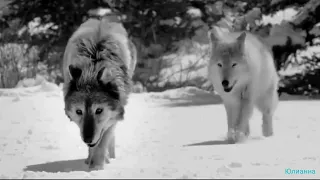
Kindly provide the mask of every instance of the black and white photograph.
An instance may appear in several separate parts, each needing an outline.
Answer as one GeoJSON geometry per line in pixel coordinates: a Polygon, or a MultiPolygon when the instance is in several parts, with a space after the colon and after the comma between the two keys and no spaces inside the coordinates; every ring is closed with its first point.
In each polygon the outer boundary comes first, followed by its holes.
{"type": "Polygon", "coordinates": [[[320,179],[320,0],[102,0],[0,0],[0,179],[281,179],[320,179]]]}

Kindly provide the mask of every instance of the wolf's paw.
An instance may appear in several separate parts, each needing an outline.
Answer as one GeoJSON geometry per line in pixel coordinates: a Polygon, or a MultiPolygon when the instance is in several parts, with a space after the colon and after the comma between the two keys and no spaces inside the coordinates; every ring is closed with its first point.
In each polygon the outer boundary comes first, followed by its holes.
{"type": "Polygon", "coordinates": [[[114,151],[110,151],[109,153],[108,151],[109,158],[111,159],[115,159],[115,152],[114,151]]]}
{"type": "Polygon", "coordinates": [[[104,164],[99,164],[101,165],[90,165],[89,167],[89,171],[93,171],[102,170],[104,169],[104,164]]]}
{"type": "Polygon", "coordinates": [[[229,143],[235,143],[236,133],[235,135],[235,130],[233,129],[229,129],[227,135],[227,139],[229,143]]]}
{"type": "Polygon", "coordinates": [[[236,131],[235,142],[237,143],[241,143],[245,141],[246,141],[248,136],[246,135],[247,134],[241,131],[236,131]]]}
{"type": "Polygon", "coordinates": [[[262,132],[264,137],[268,137],[273,136],[274,132],[273,134],[273,129],[270,125],[264,124],[262,126],[262,132]]]}
{"type": "Polygon", "coordinates": [[[108,157],[105,157],[105,163],[107,164],[111,163],[110,162],[108,157]]]}
{"type": "Polygon", "coordinates": [[[246,129],[245,134],[247,137],[250,136],[250,129],[249,125],[246,129]]]}
{"type": "Polygon", "coordinates": [[[106,155],[105,160],[106,158],[106,163],[108,161],[109,163],[109,159],[115,159],[115,156],[113,152],[113,154],[108,152],[106,155]]]}
{"type": "Polygon", "coordinates": [[[89,156],[87,159],[86,158],[84,162],[86,162],[84,163],[88,165],[89,163],[89,156]]]}
{"type": "Polygon", "coordinates": [[[91,160],[92,158],[89,152],[87,159],[86,157],[85,162],[85,164],[89,165],[90,164],[92,163],[89,161],[93,161],[91,160]]]}
{"type": "Polygon", "coordinates": [[[89,165],[89,169],[90,171],[95,170],[103,170],[104,168],[104,161],[100,162],[92,160],[88,163],[89,165]]]}

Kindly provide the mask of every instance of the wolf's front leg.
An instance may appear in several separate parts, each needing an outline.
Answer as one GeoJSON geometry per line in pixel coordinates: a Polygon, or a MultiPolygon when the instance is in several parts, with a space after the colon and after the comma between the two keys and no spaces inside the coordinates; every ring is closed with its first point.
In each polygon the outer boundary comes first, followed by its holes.
{"type": "Polygon", "coordinates": [[[225,107],[227,115],[227,121],[228,129],[227,138],[230,143],[234,143],[235,142],[236,134],[235,135],[236,122],[239,112],[239,103],[235,101],[231,102],[224,102],[225,107]]]}
{"type": "Polygon", "coordinates": [[[108,148],[109,158],[115,159],[115,155],[116,157],[115,152],[115,135],[113,134],[110,138],[109,145],[108,143],[108,148]]]}
{"type": "Polygon", "coordinates": [[[240,107],[240,111],[239,116],[237,121],[236,138],[236,142],[242,142],[246,140],[247,139],[247,135],[249,135],[249,121],[253,113],[254,105],[252,100],[248,99],[242,99],[241,102],[240,107]]]}
{"type": "Polygon", "coordinates": [[[100,147],[98,146],[93,148],[93,153],[91,158],[90,159],[89,164],[89,168],[90,172],[92,170],[100,170],[104,169],[105,159],[106,154],[105,147],[100,147]]]}
{"type": "Polygon", "coordinates": [[[99,143],[94,149],[90,164],[89,165],[89,169],[92,170],[100,170],[104,168],[104,164],[106,163],[110,163],[108,154],[108,152],[110,156],[115,157],[115,153],[113,148],[112,150],[112,146],[114,149],[114,132],[116,124],[114,124],[105,131],[99,143]],[[111,147],[112,152],[109,152],[110,150],[111,147]]]}
{"type": "MultiPolygon", "coordinates": [[[[94,148],[90,148],[91,150],[91,155],[92,153],[89,163],[89,170],[100,170],[104,169],[104,165],[105,163],[109,163],[109,158],[108,160],[106,149],[107,151],[107,145],[106,141],[107,141],[108,130],[106,130],[103,134],[101,139],[98,145],[97,144],[94,148]]],[[[90,151],[89,149],[89,153],[90,155],[90,151]]]]}
{"type": "Polygon", "coordinates": [[[91,160],[93,153],[91,152],[93,152],[92,148],[88,147],[88,156],[86,160],[85,159],[85,164],[89,164],[89,163],[91,160]]]}
{"type": "Polygon", "coordinates": [[[116,124],[115,124],[108,128],[107,132],[106,130],[106,135],[104,141],[104,145],[106,148],[107,153],[108,151],[108,156],[105,157],[106,164],[107,163],[109,163],[109,158],[113,158],[114,160],[115,156],[115,133],[114,135],[116,124]]]}

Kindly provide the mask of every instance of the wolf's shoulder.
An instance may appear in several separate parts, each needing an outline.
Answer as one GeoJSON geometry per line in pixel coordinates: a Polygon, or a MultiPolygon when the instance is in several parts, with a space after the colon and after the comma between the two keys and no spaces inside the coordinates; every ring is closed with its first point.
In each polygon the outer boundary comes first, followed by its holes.
{"type": "Polygon", "coordinates": [[[112,36],[117,34],[128,38],[128,34],[125,28],[122,23],[118,21],[114,21],[106,18],[99,19],[93,18],[89,18],[89,19],[82,23],[77,29],[71,37],[70,40],[73,41],[80,38],[80,39],[84,37],[91,37],[97,35],[98,35],[98,37],[112,36]]]}
{"type": "Polygon", "coordinates": [[[264,38],[257,34],[252,33],[248,32],[248,35],[247,40],[254,46],[258,48],[258,47],[263,49],[267,52],[272,54],[272,50],[271,47],[264,38]]]}
{"type": "Polygon", "coordinates": [[[106,18],[102,18],[100,24],[101,32],[115,33],[125,35],[123,36],[128,36],[127,31],[124,26],[120,21],[116,21],[106,18]]]}

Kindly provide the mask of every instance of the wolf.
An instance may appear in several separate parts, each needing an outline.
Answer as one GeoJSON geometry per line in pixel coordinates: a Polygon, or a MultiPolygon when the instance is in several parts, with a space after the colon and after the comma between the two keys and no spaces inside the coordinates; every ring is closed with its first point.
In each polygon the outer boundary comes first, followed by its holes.
{"type": "Polygon", "coordinates": [[[132,77],[135,69],[137,58],[137,51],[135,46],[128,36],[128,34],[121,22],[112,21],[105,19],[97,19],[91,18],[84,22],[72,35],[69,39],[66,46],[63,58],[63,74],[64,78],[63,91],[65,107],[65,112],[70,121],[76,123],[80,130],[80,134],[83,141],[88,147],[88,157],[84,162],[89,165],[89,169],[103,169],[105,163],[109,163],[109,158],[115,158],[115,129],[118,122],[124,119],[125,107],[132,88],[132,77]]]}
{"type": "Polygon", "coordinates": [[[273,136],[273,116],[278,104],[278,96],[277,91],[279,78],[276,70],[272,52],[262,38],[246,31],[238,32],[221,32],[215,27],[208,31],[210,50],[210,56],[208,64],[208,79],[212,84],[215,90],[220,96],[223,102],[227,115],[227,124],[228,128],[227,139],[230,143],[237,143],[244,142],[248,137],[250,133],[249,121],[255,107],[262,113],[262,132],[265,137],[273,136]]]}

